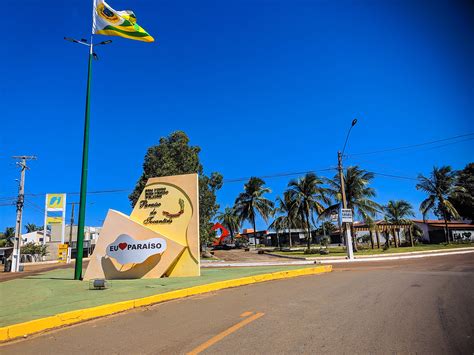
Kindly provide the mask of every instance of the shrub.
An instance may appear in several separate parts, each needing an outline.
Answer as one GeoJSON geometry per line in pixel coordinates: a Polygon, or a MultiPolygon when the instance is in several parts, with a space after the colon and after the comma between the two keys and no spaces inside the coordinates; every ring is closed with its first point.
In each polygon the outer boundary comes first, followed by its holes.
{"type": "Polygon", "coordinates": [[[329,236],[323,236],[322,238],[321,236],[320,244],[323,246],[327,247],[331,242],[331,240],[329,236]]]}
{"type": "Polygon", "coordinates": [[[42,257],[47,255],[48,254],[47,247],[46,245],[36,244],[31,242],[21,246],[21,247],[20,251],[22,255],[27,254],[33,255],[36,259],[36,257],[42,257]]]}
{"type": "Polygon", "coordinates": [[[312,248],[310,249],[306,249],[304,250],[304,254],[319,254],[319,249],[312,248]]]}

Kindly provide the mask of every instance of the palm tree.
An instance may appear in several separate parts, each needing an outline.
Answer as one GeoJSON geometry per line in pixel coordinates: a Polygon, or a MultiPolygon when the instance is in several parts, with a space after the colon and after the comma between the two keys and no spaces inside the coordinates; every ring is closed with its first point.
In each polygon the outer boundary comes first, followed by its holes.
{"type": "Polygon", "coordinates": [[[257,249],[256,224],[256,219],[257,213],[267,222],[269,217],[273,214],[274,203],[263,196],[271,191],[269,188],[265,187],[265,182],[261,179],[257,177],[251,177],[248,182],[244,186],[244,192],[239,194],[235,201],[235,210],[240,221],[248,221],[253,225],[255,245],[257,249]]]}
{"type": "MultiPolygon", "coordinates": [[[[374,178],[374,174],[365,170],[364,170],[357,166],[352,166],[347,168],[344,174],[345,189],[347,206],[348,209],[352,209],[355,215],[356,214],[366,221],[370,218],[374,218],[381,208],[380,205],[371,199],[377,195],[374,188],[368,186],[374,178]]],[[[331,206],[324,211],[324,215],[328,215],[333,211],[338,209],[342,200],[341,193],[341,189],[339,175],[337,174],[331,179],[327,179],[326,181],[329,185],[331,194],[338,203],[331,206]]],[[[354,251],[357,251],[356,237],[353,237],[353,247],[354,251]]],[[[353,226],[351,223],[351,234],[355,236],[353,226]]]]}
{"type": "Polygon", "coordinates": [[[220,213],[216,216],[217,220],[229,230],[231,237],[232,243],[234,240],[234,232],[238,232],[240,228],[241,222],[234,208],[226,207],[224,211],[220,213]]]}
{"type": "Polygon", "coordinates": [[[434,210],[435,214],[443,218],[445,225],[445,237],[446,243],[449,243],[449,231],[447,222],[451,217],[456,219],[460,218],[459,213],[448,198],[454,196],[458,193],[464,192],[463,188],[455,185],[456,181],[455,173],[450,166],[444,166],[440,168],[434,167],[429,177],[426,177],[421,174],[417,177],[419,182],[416,186],[416,190],[421,190],[428,194],[428,196],[420,205],[420,210],[423,215],[423,219],[426,220],[426,216],[430,210],[434,210]]]}
{"type": "Polygon", "coordinates": [[[323,187],[323,181],[313,173],[307,173],[306,175],[296,180],[291,180],[288,185],[291,198],[295,204],[295,209],[306,227],[308,235],[307,242],[307,247],[309,251],[311,247],[311,223],[310,219],[313,220],[314,213],[321,214],[325,209],[322,203],[329,204],[329,200],[327,197],[327,189],[323,187]]]}
{"type": "Polygon", "coordinates": [[[6,247],[13,246],[13,242],[15,237],[15,228],[13,227],[6,227],[4,232],[3,233],[0,237],[0,246],[2,247],[6,247]]]}
{"type": "MultiPolygon", "coordinates": [[[[412,206],[408,201],[402,200],[394,201],[396,200],[390,200],[387,205],[383,207],[386,217],[387,221],[395,225],[395,228],[397,235],[394,234],[395,248],[400,244],[400,231],[399,224],[409,224],[412,222],[407,218],[411,216],[415,217],[412,206]]],[[[410,241],[413,246],[413,241],[410,236],[410,241]]]]}
{"type": "Polygon", "coordinates": [[[269,229],[273,230],[275,231],[277,235],[277,239],[278,247],[279,248],[281,249],[281,245],[279,236],[279,232],[285,228],[287,227],[288,221],[286,216],[278,216],[278,217],[274,219],[272,223],[270,224],[269,229]]]}
{"type": "Polygon", "coordinates": [[[283,213],[286,217],[286,224],[288,232],[289,240],[289,247],[292,248],[291,228],[296,228],[299,223],[299,217],[297,211],[297,205],[292,197],[292,193],[289,191],[284,191],[283,198],[277,197],[276,201],[278,205],[276,209],[276,213],[283,213]]]}
{"type": "Polygon", "coordinates": [[[25,226],[26,232],[29,233],[40,230],[44,229],[32,223],[27,223],[25,226]]]}

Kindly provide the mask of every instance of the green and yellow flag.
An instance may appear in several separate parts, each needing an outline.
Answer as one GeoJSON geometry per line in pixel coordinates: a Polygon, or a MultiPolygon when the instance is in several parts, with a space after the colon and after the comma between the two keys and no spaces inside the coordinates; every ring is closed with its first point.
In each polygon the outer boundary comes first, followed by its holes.
{"type": "Polygon", "coordinates": [[[117,11],[113,9],[103,0],[94,0],[93,23],[93,33],[98,34],[125,37],[134,40],[149,42],[153,42],[154,40],[145,30],[136,23],[136,18],[133,12],[128,10],[122,11],[117,11]]]}

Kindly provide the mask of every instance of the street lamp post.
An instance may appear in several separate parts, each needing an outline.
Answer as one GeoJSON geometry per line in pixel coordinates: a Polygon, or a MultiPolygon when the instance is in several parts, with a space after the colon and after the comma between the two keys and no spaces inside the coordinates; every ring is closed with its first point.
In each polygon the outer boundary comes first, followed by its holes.
{"type": "Polygon", "coordinates": [[[82,168],[80,194],[79,212],[78,221],[76,257],[74,280],[82,280],[82,269],[83,249],[85,218],[85,212],[87,188],[88,162],[89,133],[90,111],[90,90],[91,86],[92,64],[93,59],[98,59],[98,56],[93,52],[94,46],[110,44],[111,40],[104,41],[94,44],[92,40],[92,36],[89,44],[85,39],[78,40],[65,37],[64,39],[71,42],[81,44],[89,47],[88,74],[86,89],[86,96],[85,119],[83,145],[82,168]]]}
{"type": "MultiPolygon", "coordinates": [[[[357,119],[354,119],[348,132],[346,138],[342,152],[338,150],[338,168],[340,183],[341,190],[342,208],[347,210],[347,203],[345,189],[345,185],[343,171],[343,166],[342,159],[343,161],[343,156],[348,140],[351,131],[357,122],[357,119]]],[[[351,232],[349,223],[345,222],[341,226],[345,227],[347,255],[348,259],[353,260],[354,258],[351,232]]]]}

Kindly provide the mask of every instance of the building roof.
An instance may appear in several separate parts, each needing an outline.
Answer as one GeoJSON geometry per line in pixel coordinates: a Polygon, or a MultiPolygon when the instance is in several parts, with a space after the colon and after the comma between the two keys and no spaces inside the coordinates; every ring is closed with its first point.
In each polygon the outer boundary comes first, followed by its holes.
{"type": "MultiPolygon", "coordinates": [[[[461,228],[474,229],[474,224],[467,223],[464,221],[448,221],[447,224],[448,224],[448,228],[461,228]]],[[[426,221],[420,220],[413,220],[413,222],[423,224],[427,224],[428,226],[435,227],[444,227],[446,223],[442,220],[424,220],[426,221]]]]}

